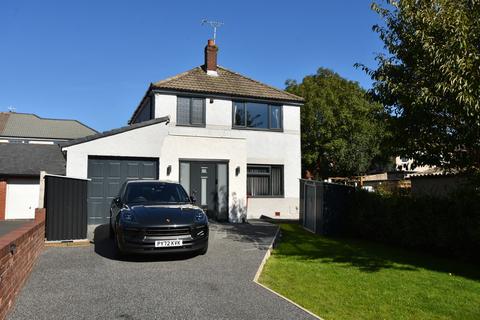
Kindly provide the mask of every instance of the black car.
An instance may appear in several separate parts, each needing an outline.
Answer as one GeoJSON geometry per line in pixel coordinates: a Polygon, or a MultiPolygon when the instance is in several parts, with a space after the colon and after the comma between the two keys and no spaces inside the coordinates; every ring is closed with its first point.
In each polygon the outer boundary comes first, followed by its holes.
{"type": "Polygon", "coordinates": [[[209,230],[208,219],[203,210],[196,206],[183,187],[177,183],[147,180],[131,180],[125,182],[120,189],[119,196],[112,201],[110,212],[110,233],[114,240],[119,253],[170,253],[195,251],[201,254],[206,254],[208,247],[208,238],[209,230]]]}

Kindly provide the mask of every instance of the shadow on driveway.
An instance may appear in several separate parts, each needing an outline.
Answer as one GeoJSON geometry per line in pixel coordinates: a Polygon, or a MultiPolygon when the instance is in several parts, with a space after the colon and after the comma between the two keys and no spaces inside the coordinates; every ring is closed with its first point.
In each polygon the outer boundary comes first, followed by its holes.
{"type": "Polygon", "coordinates": [[[272,237],[276,232],[279,226],[260,220],[250,220],[246,223],[241,223],[237,224],[229,223],[221,223],[215,222],[210,225],[211,229],[220,229],[227,232],[225,238],[237,242],[248,244],[253,244],[254,248],[265,250],[271,245],[272,237]]]}

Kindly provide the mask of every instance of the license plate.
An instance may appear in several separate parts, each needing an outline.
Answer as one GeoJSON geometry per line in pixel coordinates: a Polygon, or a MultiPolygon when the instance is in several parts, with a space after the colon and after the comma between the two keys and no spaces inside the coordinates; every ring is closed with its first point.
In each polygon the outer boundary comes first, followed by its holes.
{"type": "Polygon", "coordinates": [[[158,240],[156,241],[155,242],[155,247],[178,247],[183,245],[183,241],[181,240],[158,240]]]}

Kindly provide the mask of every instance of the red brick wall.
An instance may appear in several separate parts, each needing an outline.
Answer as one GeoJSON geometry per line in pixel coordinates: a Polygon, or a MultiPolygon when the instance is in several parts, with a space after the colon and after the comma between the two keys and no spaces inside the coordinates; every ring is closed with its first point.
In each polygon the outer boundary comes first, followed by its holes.
{"type": "Polygon", "coordinates": [[[218,48],[213,41],[213,40],[209,39],[208,42],[207,46],[205,48],[205,68],[206,70],[215,71],[217,70],[217,54],[218,48]]]}
{"type": "Polygon", "coordinates": [[[15,299],[32,270],[34,265],[44,246],[45,232],[45,209],[36,209],[35,216],[35,221],[28,222],[17,229],[12,231],[4,236],[0,237],[0,319],[4,319],[14,303],[15,299]],[[12,245],[16,245],[16,250],[12,252],[12,245]]]}
{"type": "Polygon", "coordinates": [[[0,180],[0,221],[5,220],[6,201],[6,193],[7,185],[6,181],[4,181],[0,180]]]}

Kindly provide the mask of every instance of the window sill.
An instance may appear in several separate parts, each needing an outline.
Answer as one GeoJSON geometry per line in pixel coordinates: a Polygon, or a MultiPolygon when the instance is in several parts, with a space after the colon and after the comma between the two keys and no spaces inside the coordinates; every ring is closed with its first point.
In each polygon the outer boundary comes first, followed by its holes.
{"type": "Polygon", "coordinates": [[[199,125],[187,124],[178,124],[177,122],[176,126],[181,127],[193,127],[200,128],[204,128],[207,126],[204,124],[199,125]]]}
{"type": "Polygon", "coordinates": [[[247,198],[256,199],[254,198],[261,199],[283,199],[286,197],[283,195],[259,195],[255,196],[247,195],[247,198]]]}
{"type": "Polygon", "coordinates": [[[283,128],[281,129],[270,129],[254,128],[242,127],[232,126],[232,130],[242,130],[255,131],[272,132],[282,133],[284,132],[283,128]]]}

